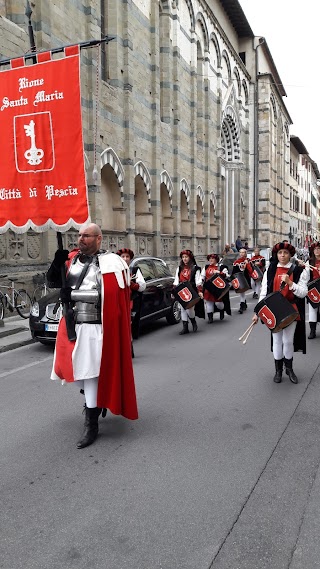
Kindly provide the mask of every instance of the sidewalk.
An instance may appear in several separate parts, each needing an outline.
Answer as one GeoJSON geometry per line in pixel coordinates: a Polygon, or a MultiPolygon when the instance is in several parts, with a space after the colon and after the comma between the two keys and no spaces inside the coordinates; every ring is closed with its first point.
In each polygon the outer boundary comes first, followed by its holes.
{"type": "Polygon", "coordinates": [[[19,316],[10,316],[1,321],[0,322],[0,353],[6,352],[17,348],[23,346],[30,344],[34,342],[31,336],[28,319],[24,319],[19,316]]]}

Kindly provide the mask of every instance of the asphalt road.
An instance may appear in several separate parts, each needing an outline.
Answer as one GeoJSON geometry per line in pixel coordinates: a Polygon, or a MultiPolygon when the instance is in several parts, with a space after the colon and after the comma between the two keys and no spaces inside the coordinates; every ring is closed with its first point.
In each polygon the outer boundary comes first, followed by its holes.
{"type": "Polygon", "coordinates": [[[320,566],[319,528],[320,484],[319,472],[320,452],[320,403],[319,338],[308,343],[309,355],[296,354],[293,366],[301,382],[296,386],[285,379],[279,386],[273,383],[273,362],[268,331],[259,323],[245,346],[237,340],[251,322],[253,300],[246,314],[237,315],[237,301],[233,315],[210,325],[201,320],[198,333],[179,337],[180,326],[168,326],[162,321],[149,328],[136,342],[134,363],[140,418],[134,422],[110,415],[100,422],[100,434],[96,444],[80,451],[76,447],[83,423],[82,409],[83,399],[75,385],[64,387],[49,380],[53,350],[37,344],[0,354],[1,418],[0,464],[1,470],[0,560],[1,569],[298,569],[313,569],[320,566]]]}

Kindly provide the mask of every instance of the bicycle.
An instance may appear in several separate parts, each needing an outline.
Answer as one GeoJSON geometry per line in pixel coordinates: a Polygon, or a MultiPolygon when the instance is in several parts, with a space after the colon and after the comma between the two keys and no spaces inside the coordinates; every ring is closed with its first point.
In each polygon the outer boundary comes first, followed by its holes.
{"type": "Polygon", "coordinates": [[[37,285],[35,289],[34,290],[32,299],[33,303],[38,301],[46,295],[51,292],[53,291],[47,286],[46,275],[45,273],[39,273],[33,276],[33,282],[37,285]]]}
{"type": "MultiPolygon", "coordinates": [[[[25,284],[21,281],[18,281],[18,278],[14,277],[9,278],[11,282],[11,286],[5,285],[0,285],[0,289],[6,289],[8,292],[3,292],[0,290],[0,319],[3,319],[6,307],[11,313],[15,309],[20,316],[25,319],[29,318],[32,305],[32,301],[30,296],[25,289],[20,289],[16,290],[15,286],[15,282],[20,282],[21,284],[25,284]]],[[[9,275],[0,275],[0,278],[7,278],[9,275]]]]}

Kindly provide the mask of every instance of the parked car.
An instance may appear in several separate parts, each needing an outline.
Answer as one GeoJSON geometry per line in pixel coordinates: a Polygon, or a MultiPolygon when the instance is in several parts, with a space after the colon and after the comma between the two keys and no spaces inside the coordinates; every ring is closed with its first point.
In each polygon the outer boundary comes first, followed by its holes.
{"type": "Polygon", "coordinates": [[[161,259],[153,257],[136,257],[131,263],[130,268],[139,267],[146,282],[146,290],[140,295],[136,295],[133,301],[132,318],[132,332],[133,338],[137,338],[139,334],[139,326],[166,316],[167,322],[173,325],[179,323],[181,318],[180,309],[180,305],[177,301],[172,299],[172,294],[174,278],[165,262],[161,259]]]}
{"type": "MultiPolygon", "coordinates": [[[[165,317],[169,324],[177,324],[181,318],[179,303],[171,298],[174,278],[165,262],[162,259],[153,257],[137,257],[132,262],[130,267],[139,267],[146,282],[146,289],[143,293],[134,295],[132,313],[132,334],[135,339],[139,336],[139,328],[145,324],[158,319],[165,317]]],[[[44,344],[51,344],[55,342],[59,322],[61,314],[61,308],[58,302],[59,296],[59,288],[55,290],[34,303],[30,315],[30,329],[32,338],[44,344]]]]}
{"type": "Polygon", "coordinates": [[[52,344],[55,342],[58,328],[58,324],[61,316],[61,306],[59,303],[59,297],[60,289],[54,289],[53,291],[34,302],[30,312],[29,323],[32,338],[46,345],[52,344]]]}

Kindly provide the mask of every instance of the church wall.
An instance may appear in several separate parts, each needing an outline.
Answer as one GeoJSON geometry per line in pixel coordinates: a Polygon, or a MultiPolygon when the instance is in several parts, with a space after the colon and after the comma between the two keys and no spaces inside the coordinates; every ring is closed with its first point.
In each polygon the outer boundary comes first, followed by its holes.
{"type": "MultiPolygon", "coordinates": [[[[250,76],[237,54],[238,39],[219,2],[210,2],[206,11],[202,3],[192,0],[169,1],[160,3],[147,0],[138,0],[125,3],[105,1],[105,16],[108,34],[117,36],[107,47],[107,75],[97,81],[97,67],[100,63],[101,55],[97,48],[81,50],[81,74],[83,125],[91,219],[103,224],[104,244],[113,250],[123,243],[135,249],[163,256],[173,263],[182,247],[189,245],[202,260],[210,249],[222,250],[225,238],[234,241],[238,233],[249,239],[249,159],[251,139],[250,105],[241,86],[244,81],[250,91],[250,76]],[[112,148],[124,173],[123,180],[118,176],[118,189],[122,199],[116,205],[115,218],[121,220],[118,230],[109,231],[107,217],[102,215],[102,191],[100,166],[97,181],[92,174],[94,164],[107,148],[112,148]],[[137,232],[135,226],[135,164],[142,161],[151,180],[150,195],[150,212],[145,233],[141,232],[142,223],[140,218],[137,232]],[[234,211],[233,235],[230,228],[220,232],[225,215],[225,182],[223,174],[226,166],[237,172],[234,202],[242,211],[234,211]],[[239,154],[236,159],[221,149],[221,127],[228,104],[233,109],[234,123],[228,134],[232,146],[238,136],[239,154]],[[190,190],[189,210],[190,234],[181,235],[181,179],[186,180],[190,190]],[[162,205],[160,187],[162,174],[165,179],[171,209],[164,225],[170,233],[161,234],[162,205]],[[95,129],[95,104],[97,96],[99,103],[97,133],[95,129]],[[198,197],[202,205],[202,222],[196,215],[198,197]],[[212,192],[215,199],[215,211],[210,207],[212,192]],[[161,17],[165,22],[159,35],[161,17]]],[[[34,7],[33,19],[38,49],[100,37],[101,31],[100,2],[75,0],[71,3],[43,1],[34,7]]],[[[25,34],[26,24],[20,8],[14,2],[11,17],[20,23],[16,28],[17,36],[25,34]]],[[[54,235],[49,235],[48,245],[43,241],[41,252],[43,263],[52,256],[56,244],[54,235]]],[[[21,41],[6,46],[4,55],[20,54],[26,50],[21,41]]],[[[66,244],[72,244],[75,239],[66,237],[66,244]]]]}

